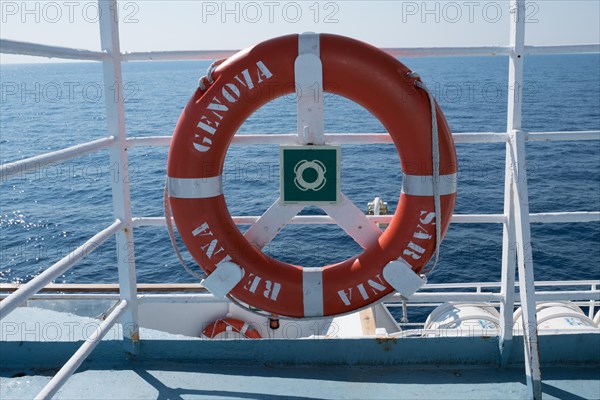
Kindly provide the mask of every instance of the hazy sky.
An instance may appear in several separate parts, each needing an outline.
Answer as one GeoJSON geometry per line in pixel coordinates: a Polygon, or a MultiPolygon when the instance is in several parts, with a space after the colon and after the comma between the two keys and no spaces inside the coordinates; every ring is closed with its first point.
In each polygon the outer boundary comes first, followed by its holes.
{"type": "MultiPolygon", "coordinates": [[[[248,2],[139,0],[119,2],[122,51],[214,49],[240,49],[268,38],[289,33],[308,31],[337,33],[357,38],[382,47],[399,47],[481,45],[502,45],[508,43],[509,19],[509,1],[252,1],[248,2]]],[[[99,49],[98,10],[95,1],[14,1],[0,0],[2,22],[0,32],[1,38],[95,50],[99,49]]],[[[583,43],[598,43],[600,39],[600,1],[543,0],[527,2],[526,32],[527,44],[537,45],[583,43]]],[[[31,62],[32,58],[7,55],[1,55],[1,62],[31,62]]]]}

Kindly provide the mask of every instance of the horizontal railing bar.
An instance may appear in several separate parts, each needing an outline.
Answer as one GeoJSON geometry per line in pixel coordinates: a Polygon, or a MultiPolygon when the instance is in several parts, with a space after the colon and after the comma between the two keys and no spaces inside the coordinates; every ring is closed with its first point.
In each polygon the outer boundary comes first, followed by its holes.
{"type": "Polygon", "coordinates": [[[591,290],[589,291],[544,291],[536,292],[536,301],[568,301],[566,300],[575,301],[589,301],[591,300],[596,301],[600,300],[600,290],[591,290]]]}
{"type": "MultiPolygon", "coordinates": [[[[100,61],[109,57],[108,53],[48,45],[4,39],[0,39],[0,53],[67,59],[100,61]]],[[[416,47],[394,48],[381,48],[381,50],[395,57],[429,57],[452,56],[483,56],[510,55],[511,46],[463,46],[461,47],[416,47]]],[[[122,61],[153,61],[184,60],[212,60],[230,57],[239,50],[175,50],[168,51],[130,52],[121,54],[122,61]]],[[[562,54],[585,53],[600,53],[600,44],[582,44],[580,45],[531,46],[525,46],[525,54],[533,55],[538,54],[562,54]]]]}
{"type": "Polygon", "coordinates": [[[93,337],[86,340],[75,353],[62,367],[56,374],[44,387],[38,394],[35,399],[51,399],[80,366],[91,353],[117,321],[127,308],[128,304],[126,300],[122,300],[96,329],[93,337]]]}
{"type": "Polygon", "coordinates": [[[462,46],[460,47],[419,47],[397,48],[382,48],[380,49],[395,57],[427,57],[450,56],[484,56],[505,55],[509,55],[511,48],[508,46],[462,46]]]}
{"type": "Polygon", "coordinates": [[[577,44],[575,45],[562,45],[540,46],[525,46],[525,54],[528,55],[551,54],[564,54],[587,53],[600,53],[600,44],[577,44]]]}
{"type": "MultiPolygon", "coordinates": [[[[504,46],[479,46],[477,47],[437,47],[381,48],[381,50],[395,57],[424,57],[447,56],[457,56],[510,55],[510,47],[504,46]]],[[[239,50],[192,50],[190,51],[162,51],[140,52],[125,53],[121,56],[123,61],[164,60],[212,60],[230,57],[239,50]]]]}
{"type": "Polygon", "coordinates": [[[138,296],[138,300],[139,304],[147,303],[219,303],[229,303],[228,298],[218,298],[209,293],[202,293],[200,294],[143,294],[138,296]]]}
{"type": "MultiPolygon", "coordinates": [[[[434,308],[444,303],[440,301],[424,302],[408,302],[407,300],[406,305],[409,309],[426,308],[430,307],[434,308]]],[[[389,308],[400,308],[405,305],[401,302],[384,302],[384,305],[389,308]]],[[[494,306],[499,307],[500,303],[499,301],[494,301],[490,302],[485,303],[494,306]]],[[[400,322],[399,324],[403,325],[405,324],[412,325],[417,324],[424,325],[424,323],[404,323],[400,322]]]]}
{"type": "Polygon", "coordinates": [[[121,57],[122,61],[148,61],[193,60],[213,60],[227,58],[231,56],[237,52],[237,50],[192,50],[188,51],[182,50],[177,50],[173,51],[161,51],[135,52],[123,53],[121,57]]]}
{"type": "Polygon", "coordinates": [[[119,230],[124,224],[119,220],[115,220],[110,226],[99,232],[79,247],[45,270],[26,284],[24,284],[17,290],[0,302],[0,319],[2,319],[30,297],[38,292],[52,281],[67,271],[79,261],[88,255],[119,230]]]}
{"type": "MultiPolygon", "coordinates": [[[[414,329],[404,330],[392,333],[388,337],[393,338],[430,337],[454,339],[461,336],[470,335],[468,327],[466,332],[458,328],[418,329],[414,329]]],[[[581,328],[542,329],[545,335],[553,334],[551,335],[561,335],[588,333],[600,333],[600,328],[594,327],[587,327],[585,331],[582,332],[581,328]]],[[[494,328],[485,328],[483,336],[487,338],[495,338],[501,336],[501,330],[494,328]]],[[[523,332],[516,329],[513,332],[513,336],[522,336],[523,332]]],[[[425,324],[421,323],[413,326],[422,326],[425,324]]]]}
{"type": "MultiPolygon", "coordinates": [[[[409,303],[440,303],[452,301],[465,302],[499,302],[503,300],[503,295],[499,293],[448,292],[427,293],[419,292],[412,295],[408,300],[409,303]]],[[[139,295],[137,300],[141,303],[224,303],[228,300],[214,297],[212,294],[147,294],[139,295]]],[[[600,300],[600,291],[556,291],[552,292],[536,292],[536,299],[545,301],[558,300],[574,300],[578,301],[591,300],[600,300]]],[[[397,293],[385,299],[385,304],[394,307],[396,302],[402,302],[402,296],[397,293]]]]}
{"type": "Polygon", "coordinates": [[[64,59],[102,61],[110,57],[108,54],[103,52],[94,51],[47,45],[4,39],[0,39],[0,53],[17,55],[21,55],[43,57],[64,59]]]}
{"type": "Polygon", "coordinates": [[[467,143],[503,143],[509,141],[509,136],[507,133],[499,132],[475,132],[473,133],[454,133],[452,134],[454,142],[458,144],[467,143]]]}
{"type": "MultiPolygon", "coordinates": [[[[49,284],[40,290],[39,293],[48,293],[59,292],[70,295],[77,294],[92,296],[102,296],[108,293],[119,293],[119,284],[49,284]]],[[[137,284],[137,291],[141,293],[168,293],[181,292],[208,293],[201,283],[150,283],[148,284],[137,284]]],[[[501,282],[466,282],[462,283],[426,283],[421,290],[446,289],[459,288],[457,289],[500,288],[501,282]]],[[[573,281],[535,281],[535,287],[542,287],[588,286],[594,291],[596,286],[600,286],[600,280],[575,280],[573,281]]],[[[13,292],[24,284],[0,283],[0,292],[13,292]]]]}
{"type": "Polygon", "coordinates": [[[451,221],[453,223],[505,223],[506,219],[505,215],[501,214],[453,214],[451,221]]]}
{"type": "MultiPolygon", "coordinates": [[[[501,301],[503,298],[502,294],[498,293],[489,293],[458,292],[432,293],[418,292],[408,298],[408,302],[430,302],[434,301],[438,302],[482,302],[501,301]]],[[[402,297],[398,292],[386,300],[386,302],[403,301],[402,297]]]]}
{"type": "Polygon", "coordinates": [[[128,148],[139,147],[166,147],[170,146],[172,136],[149,136],[147,137],[128,137],[126,140],[127,146],[128,148]]]}
{"type": "MultiPolygon", "coordinates": [[[[430,329],[416,328],[411,329],[403,330],[389,334],[389,337],[394,338],[403,338],[426,337],[431,337],[442,338],[449,337],[448,334],[458,331],[454,328],[430,329]]],[[[500,336],[500,330],[490,328],[485,330],[485,338],[495,338],[500,336]]],[[[454,339],[458,336],[462,336],[462,330],[460,334],[452,334],[452,339],[454,339]]],[[[417,325],[423,326],[424,324],[417,325]]]]}
{"type": "MultiPolygon", "coordinates": [[[[121,296],[117,293],[45,293],[39,294],[39,293],[30,297],[27,301],[33,301],[56,300],[60,299],[77,300],[119,300],[121,296]]],[[[5,294],[0,294],[0,300],[4,299],[9,296],[6,292],[5,294]]]]}
{"type": "MultiPolygon", "coordinates": [[[[408,302],[405,304],[410,308],[422,308],[437,307],[442,303],[439,301],[433,301],[431,302],[416,302],[412,303],[408,302]]],[[[585,307],[589,306],[590,300],[581,300],[579,301],[572,301],[571,303],[581,307],[585,307]]],[[[403,307],[403,303],[397,302],[399,303],[385,303],[384,305],[389,308],[398,308],[403,307]]],[[[490,304],[495,307],[500,307],[501,302],[496,301],[486,303],[490,304]]],[[[519,308],[521,304],[519,300],[516,300],[514,304],[515,308],[519,308]]],[[[400,323],[399,324],[403,325],[420,324],[418,323],[400,323]]],[[[514,294],[518,297],[517,293],[514,294]]],[[[419,323],[422,325],[425,323],[419,323]]]]}
{"type": "Polygon", "coordinates": [[[527,132],[525,136],[527,141],[570,141],[593,140],[600,140],[600,133],[599,129],[594,131],[570,131],[572,132],[565,131],[543,132],[527,132]]]}
{"type": "MultiPolygon", "coordinates": [[[[341,144],[388,144],[393,142],[388,133],[331,133],[324,135],[326,144],[336,145],[341,144]]],[[[232,143],[240,145],[263,145],[267,144],[280,145],[292,145],[297,144],[298,134],[275,134],[258,133],[254,134],[240,134],[234,136],[232,143]]],[[[529,141],[567,141],[590,140],[600,140],[600,131],[558,131],[554,132],[527,132],[525,138],[529,141]]],[[[502,143],[508,141],[508,134],[504,132],[473,132],[471,133],[453,133],[453,138],[456,144],[469,143],[502,143]]],[[[127,139],[128,147],[153,146],[151,147],[170,146],[171,136],[151,136],[149,137],[132,137],[127,139]]]]}
{"type": "MultiPolygon", "coordinates": [[[[416,307],[436,306],[445,301],[465,301],[500,302],[502,298],[501,294],[497,292],[445,292],[441,291],[433,292],[422,291],[409,298],[408,306],[416,307]]],[[[161,302],[174,303],[200,302],[211,303],[227,303],[227,299],[217,299],[205,290],[200,293],[146,293],[138,295],[138,300],[147,303],[157,303],[161,302]]],[[[536,301],[566,301],[581,302],[580,306],[587,306],[589,301],[600,301],[600,290],[574,290],[570,291],[536,291],[536,301]]],[[[37,294],[29,298],[30,301],[35,300],[41,301],[48,300],[120,300],[117,289],[114,293],[51,293],[37,294]]],[[[393,296],[385,300],[386,305],[390,307],[401,307],[400,299],[393,296]]],[[[0,295],[0,299],[6,297],[6,295],[0,295]]],[[[464,290],[469,287],[459,287],[464,290]]],[[[431,289],[426,287],[421,290],[431,289]]],[[[514,304],[518,305],[518,301],[514,304]]]]}
{"type": "MultiPolygon", "coordinates": [[[[481,301],[485,302],[496,301],[502,301],[503,295],[499,293],[489,292],[478,293],[472,292],[417,292],[408,298],[408,302],[438,302],[459,301],[463,302],[474,301],[481,301]]],[[[561,300],[584,301],[592,300],[596,301],[600,300],[600,291],[596,290],[590,290],[588,291],[536,291],[536,301],[557,301],[561,300]]],[[[394,301],[402,302],[402,296],[397,293],[384,301],[387,303],[396,302],[394,301]]],[[[514,294],[518,297],[518,292],[514,294]]]]}
{"type": "Polygon", "coordinates": [[[530,223],[572,223],[595,222],[600,222],[600,212],[595,211],[593,212],[587,212],[579,211],[577,212],[565,212],[543,213],[534,213],[530,214],[530,223]]]}
{"type": "MultiPolygon", "coordinates": [[[[503,223],[506,217],[502,214],[455,214],[452,218],[452,222],[457,223],[503,223]]],[[[325,215],[314,215],[312,216],[302,215],[293,217],[289,223],[294,224],[316,225],[319,224],[333,224],[337,223],[329,216],[325,215]]],[[[165,217],[133,217],[133,227],[152,226],[166,226],[166,221],[165,217]]],[[[234,223],[238,225],[250,225],[255,223],[261,217],[257,216],[232,216],[234,223]]],[[[376,223],[380,223],[389,224],[394,215],[366,215],[367,219],[376,223]]]]}
{"type": "Polygon", "coordinates": [[[110,147],[115,141],[114,137],[110,137],[104,138],[76,145],[59,150],[46,153],[32,157],[0,165],[0,180],[3,181],[20,174],[24,174],[33,170],[38,170],[50,164],[61,162],[89,154],[96,151],[110,147]]]}
{"type": "MultiPolygon", "coordinates": [[[[325,134],[325,143],[330,145],[347,144],[388,144],[393,142],[390,136],[386,133],[342,133],[340,134],[325,134]]],[[[267,144],[280,145],[291,145],[298,144],[298,134],[258,134],[243,134],[234,136],[232,143],[239,145],[263,145],[267,144]]],[[[508,136],[506,133],[484,132],[478,133],[454,133],[453,136],[455,143],[501,143],[508,141],[508,136]]],[[[171,141],[171,136],[152,136],[150,137],[132,137],[127,139],[128,147],[153,146],[151,147],[169,146],[171,141]]]]}
{"type": "MultiPolygon", "coordinates": [[[[428,283],[424,285],[422,290],[429,289],[437,289],[441,288],[445,289],[454,288],[475,288],[479,287],[484,288],[499,288],[501,284],[500,282],[474,282],[470,283],[441,283],[437,284],[433,283],[428,283]]],[[[596,284],[600,284],[600,280],[576,280],[572,281],[535,281],[535,287],[554,286],[591,286],[596,284]]],[[[518,280],[514,285],[518,287],[518,280]]]]}
{"type": "MultiPolygon", "coordinates": [[[[600,221],[600,212],[578,212],[534,213],[530,214],[530,223],[572,223],[595,222],[600,221]]],[[[452,223],[504,223],[506,217],[502,214],[454,214],[452,217],[452,223]]],[[[308,216],[304,215],[294,217],[290,220],[289,224],[303,224],[307,225],[326,224],[335,224],[335,222],[330,216],[322,215],[318,215],[308,216]]],[[[166,221],[164,217],[135,217],[133,220],[133,227],[154,226],[166,226],[166,221]]],[[[234,223],[238,225],[250,225],[255,223],[260,217],[258,216],[232,216],[234,223]]],[[[380,216],[367,215],[366,218],[376,223],[389,224],[394,215],[378,215],[380,216]]]]}
{"type": "MultiPolygon", "coordinates": [[[[119,284],[50,284],[41,289],[39,293],[55,292],[74,293],[80,293],[84,292],[93,293],[119,293],[119,284]]],[[[137,292],[205,292],[206,290],[201,284],[181,283],[160,283],[158,284],[137,284],[137,292]]],[[[12,292],[18,289],[23,284],[0,283],[0,292],[12,292]]]]}

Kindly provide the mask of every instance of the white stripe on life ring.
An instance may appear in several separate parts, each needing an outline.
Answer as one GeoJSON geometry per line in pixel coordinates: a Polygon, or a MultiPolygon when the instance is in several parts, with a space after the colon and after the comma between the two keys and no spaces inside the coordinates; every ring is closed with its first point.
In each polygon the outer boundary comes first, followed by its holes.
{"type": "Polygon", "coordinates": [[[310,317],[323,316],[323,299],[322,268],[318,267],[312,268],[305,267],[303,270],[303,295],[304,317],[310,317]]]}
{"type": "Polygon", "coordinates": [[[167,181],[169,196],[174,198],[193,199],[216,197],[223,194],[222,181],[222,176],[215,176],[217,177],[197,178],[179,178],[167,177],[167,181]]]}
{"type": "Polygon", "coordinates": [[[246,336],[246,332],[250,326],[248,322],[245,322],[240,331],[240,333],[242,336],[246,336]]]}
{"type": "MultiPolygon", "coordinates": [[[[433,176],[421,176],[404,174],[403,176],[402,193],[415,196],[433,196],[433,176]]],[[[447,195],[456,193],[457,189],[457,173],[445,175],[440,175],[438,186],[440,195],[447,195]]]]}

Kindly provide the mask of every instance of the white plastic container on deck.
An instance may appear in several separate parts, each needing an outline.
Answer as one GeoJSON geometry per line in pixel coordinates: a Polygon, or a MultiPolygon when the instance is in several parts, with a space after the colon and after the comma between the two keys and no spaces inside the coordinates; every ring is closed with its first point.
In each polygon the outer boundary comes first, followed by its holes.
{"type": "MultiPolygon", "coordinates": [[[[561,333],[555,331],[564,331],[564,333],[576,330],[579,334],[583,331],[597,332],[596,323],[584,314],[580,307],[568,301],[561,302],[543,302],[537,303],[536,308],[538,331],[539,334],[546,334],[561,333]]],[[[521,326],[522,322],[522,308],[518,308],[513,315],[514,321],[513,329],[515,334],[519,335],[523,334],[521,326]]]]}
{"type": "Polygon", "coordinates": [[[482,336],[497,335],[497,330],[499,327],[499,314],[495,307],[489,304],[451,303],[453,302],[447,302],[434,309],[428,317],[425,323],[424,330],[434,330],[437,332],[425,332],[423,336],[482,336]]]}

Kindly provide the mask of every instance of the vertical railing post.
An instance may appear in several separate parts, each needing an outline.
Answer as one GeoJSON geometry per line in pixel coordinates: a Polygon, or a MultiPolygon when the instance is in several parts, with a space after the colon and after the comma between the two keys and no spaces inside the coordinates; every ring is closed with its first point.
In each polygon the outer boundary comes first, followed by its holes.
{"type": "MultiPolygon", "coordinates": [[[[514,250],[517,256],[521,306],[526,375],[530,398],[541,399],[542,395],[540,362],[539,358],[534,277],[529,216],[529,208],[526,166],[525,141],[524,132],[521,132],[522,112],[523,69],[525,41],[525,0],[510,0],[510,39],[511,51],[509,59],[507,130],[509,134],[509,142],[507,146],[507,164],[506,179],[511,181],[510,185],[505,182],[505,190],[513,189],[507,205],[508,194],[505,195],[505,212],[508,207],[504,246],[509,245],[503,251],[503,278],[505,299],[511,300],[513,287],[509,287],[511,279],[514,279],[514,268],[511,264],[514,250]],[[514,225],[514,238],[515,242],[511,243],[511,225],[514,225]]],[[[507,324],[508,302],[506,302],[502,320],[506,330],[507,324]]],[[[503,332],[505,344],[508,335],[503,332]]]]}
{"type": "MultiPolygon", "coordinates": [[[[589,303],[589,310],[588,315],[590,319],[593,319],[594,317],[596,301],[592,300],[590,300],[589,303]]],[[[597,289],[597,285],[593,283],[591,285],[591,291],[595,291],[597,289]]]]}
{"type": "Polygon", "coordinates": [[[522,315],[522,321],[526,371],[528,387],[532,389],[532,398],[540,400],[542,395],[541,384],[541,375],[538,346],[538,340],[535,291],[529,215],[528,193],[525,157],[525,139],[522,131],[516,130],[510,133],[510,143],[515,167],[514,172],[513,186],[515,225],[515,233],[518,267],[519,284],[522,315]]]}
{"type": "Polygon", "coordinates": [[[513,320],[515,289],[516,253],[514,214],[513,190],[512,186],[513,182],[513,175],[512,158],[510,154],[510,144],[506,143],[506,150],[505,173],[504,196],[504,210],[505,220],[503,226],[502,259],[501,285],[500,292],[502,296],[502,300],[500,304],[500,334],[499,343],[501,358],[501,365],[506,366],[512,349],[513,327],[513,320]]]}
{"type": "Polygon", "coordinates": [[[104,89],[108,129],[109,135],[117,138],[110,150],[113,208],[115,216],[123,222],[123,227],[116,235],[118,273],[120,289],[120,297],[128,302],[129,306],[121,318],[125,350],[133,354],[138,352],[139,334],[137,298],[137,292],[132,221],[126,140],[125,117],[120,45],[117,8],[117,0],[99,0],[101,48],[111,56],[103,62],[104,89]]]}

